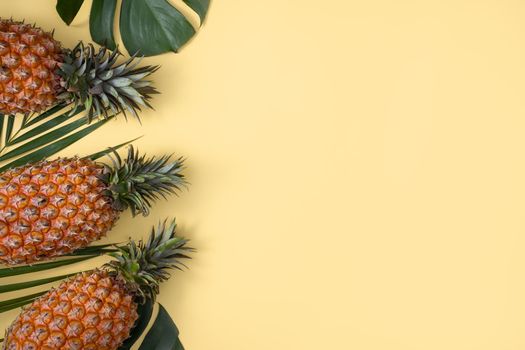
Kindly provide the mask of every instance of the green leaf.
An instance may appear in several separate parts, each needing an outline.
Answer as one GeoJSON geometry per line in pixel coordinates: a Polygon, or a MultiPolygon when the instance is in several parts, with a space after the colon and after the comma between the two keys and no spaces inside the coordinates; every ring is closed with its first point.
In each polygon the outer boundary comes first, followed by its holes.
{"type": "Polygon", "coordinates": [[[148,325],[153,313],[153,303],[149,298],[143,305],[139,305],[138,310],[139,317],[134,327],[131,332],[130,338],[128,338],[118,350],[130,350],[137,340],[138,340],[145,330],[148,325]]]}
{"type": "Polygon", "coordinates": [[[115,0],[93,0],[90,17],[90,31],[92,39],[97,43],[101,45],[109,48],[112,50],[116,49],[116,45],[113,30],[115,13],[117,1],[115,0]]]}
{"type": "MultiPolygon", "coordinates": [[[[87,119],[83,118],[75,121],[62,127],[58,128],[47,133],[7,153],[0,157],[0,161],[18,156],[47,144],[54,140],[58,139],[62,136],[88,123],[87,119]]],[[[56,120],[54,119],[44,124],[52,123],[56,120]]],[[[31,129],[30,133],[33,131],[31,129]]]]}
{"type": "Polygon", "coordinates": [[[58,13],[64,22],[69,26],[73,20],[76,16],[82,5],[85,0],[57,0],[56,9],[58,13]]]}
{"type": "Polygon", "coordinates": [[[7,128],[6,127],[5,141],[4,141],[6,145],[9,144],[10,139],[12,134],[14,123],[15,118],[13,115],[9,115],[8,117],[7,128]]]}
{"type": "MultiPolygon", "coordinates": [[[[7,164],[0,167],[0,171],[13,167],[20,166],[25,164],[39,161],[48,157],[60,151],[91,133],[113,118],[112,117],[100,120],[68,136],[51,143],[40,149],[32,152],[7,164]]],[[[47,142],[52,141],[48,137],[47,142]]],[[[12,151],[13,152],[19,149],[18,148],[12,151]]],[[[23,147],[27,144],[25,144],[19,148],[23,147]]],[[[0,158],[4,159],[4,155],[0,158]]],[[[49,134],[43,136],[50,135],[49,134]]]]}
{"type": "Polygon", "coordinates": [[[210,0],[182,0],[199,15],[201,21],[201,25],[202,25],[206,18],[207,14],[210,4],[210,0]]]}
{"type": "MultiPolygon", "coordinates": [[[[31,119],[25,124],[23,124],[22,129],[24,129],[37,123],[51,116],[67,106],[67,104],[65,103],[61,103],[51,108],[35,117],[31,119]]],[[[71,112],[66,112],[69,113],[71,112]]]]}
{"type": "Polygon", "coordinates": [[[174,350],[185,350],[180,340],[180,338],[177,338],[173,348],[171,349],[174,350]]]}
{"type": "Polygon", "coordinates": [[[25,296],[8,300],[6,301],[0,302],[0,313],[6,312],[11,310],[25,305],[30,303],[40,296],[46,293],[48,291],[42,291],[44,292],[40,292],[25,296]]]}
{"type": "Polygon", "coordinates": [[[91,259],[99,255],[90,255],[76,258],[65,259],[32,265],[28,265],[20,266],[9,268],[4,268],[0,269],[0,278],[10,277],[25,274],[43,271],[73,264],[91,259]]]}
{"type": "Polygon", "coordinates": [[[156,320],[144,339],[144,340],[138,350],[184,350],[183,346],[178,338],[179,332],[175,324],[163,306],[159,304],[159,311],[156,320]]]}
{"type": "MultiPolygon", "coordinates": [[[[119,16],[121,36],[125,46],[129,53],[147,56],[151,56],[169,52],[178,52],[197,32],[184,14],[171,4],[171,0],[123,0],[119,16]]],[[[90,32],[93,40],[99,44],[115,50],[116,46],[114,25],[117,0],[93,0],[90,13],[90,32]]],[[[57,0],[56,8],[60,16],[68,25],[73,21],[84,0],[57,0]]],[[[185,4],[200,17],[200,27],[206,19],[210,5],[210,0],[182,0],[185,4]]]]}
{"type": "Polygon", "coordinates": [[[0,114],[0,139],[1,139],[4,127],[4,122],[5,118],[4,114],[0,114]]]}
{"type": "MultiPolygon", "coordinates": [[[[77,115],[81,111],[77,111],[74,113],[66,112],[34,128],[15,138],[9,142],[10,147],[11,146],[16,144],[27,140],[31,138],[39,135],[63,123],[77,115]]],[[[79,125],[87,124],[87,119],[82,117],[81,121],[85,121],[82,123],[79,125]]],[[[31,148],[36,148],[36,146],[31,148]]],[[[65,133],[60,134],[64,135],[65,133]]]]}
{"type": "Polygon", "coordinates": [[[60,280],[64,279],[71,276],[75,275],[76,273],[68,274],[48,278],[33,280],[25,282],[16,283],[4,285],[0,285],[0,293],[4,293],[8,292],[17,291],[23,289],[31,288],[37,286],[43,285],[60,280]]]}
{"type": "Polygon", "coordinates": [[[95,255],[101,255],[106,253],[118,251],[117,250],[116,248],[109,248],[115,246],[115,244],[103,244],[105,245],[100,245],[88,246],[84,248],[79,249],[69,254],[66,255],[69,256],[74,256],[95,255]]]}
{"type": "Polygon", "coordinates": [[[122,39],[126,48],[130,54],[137,54],[146,56],[150,56],[172,51],[176,52],[195,35],[195,30],[191,24],[182,13],[173,6],[166,0],[124,0],[121,7],[120,24],[120,28],[122,39]]]}
{"type": "Polygon", "coordinates": [[[137,140],[143,136],[141,136],[136,138],[120,144],[119,145],[108,148],[107,149],[90,155],[85,157],[94,160],[96,160],[107,155],[115,150],[117,150],[124,146],[125,146],[137,140]]]}

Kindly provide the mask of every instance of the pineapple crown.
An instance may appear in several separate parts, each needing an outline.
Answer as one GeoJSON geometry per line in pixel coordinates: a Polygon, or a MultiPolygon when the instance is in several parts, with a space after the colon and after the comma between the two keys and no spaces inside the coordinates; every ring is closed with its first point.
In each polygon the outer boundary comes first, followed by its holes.
{"type": "Polygon", "coordinates": [[[117,210],[122,211],[130,207],[133,217],[140,213],[144,216],[148,215],[152,202],[162,196],[164,199],[169,193],[174,193],[187,183],[186,182],[182,173],[184,160],[181,157],[171,161],[171,155],[147,158],[130,146],[128,152],[126,159],[123,160],[115,150],[110,156],[113,166],[105,165],[106,170],[101,176],[102,181],[107,185],[107,194],[113,198],[113,207],[117,210]]]}
{"type": "Polygon", "coordinates": [[[148,101],[152,94],[159,93],[145,78],[157,70],[159,66],[147,66],[135,68],[141,59],[134,56],[117,65],[117,59],[120,55],[118,51],[111,52],[107,48],[103,47],[96,51],[92,44],[85,45],[80,41],[74,49],[65,51],[64,61],[59,66],[58,73],[62,79],[61,84],[64,91],[57,97],[61,100],[74,102],[74,110],[82,106],[86,109],[88,120],[98,116],[109,117],[110,112],[114,115],[122,111],[126,117],[126,110],[139,120],[137,112],[141,110],[141,106],[152,108],[148,101]]]}
{"type": "Polygon", "coordinates": [[[113,270],[124,284],[139,300],[143,302],[147,299],[155,300],[156,296],[159,292],[159,284],[169,279],[170,275],[169,270],[173,269],[177,269],[181,270],[181,267],[186,267],[180,260],[191,258],[187,255],[195,250],[187,246],[188,240],[181,237],[176,236],[176,222],[174,218],[169,224],[167,220],[158,224],[157,228],[153,227],[148,240],[146,241],[141,240],[137,243],[131,239],[127,245],[121,247],[117,247],[117,251],[109,254],[114,260],[106,264],[106,268],[113,270]]]}

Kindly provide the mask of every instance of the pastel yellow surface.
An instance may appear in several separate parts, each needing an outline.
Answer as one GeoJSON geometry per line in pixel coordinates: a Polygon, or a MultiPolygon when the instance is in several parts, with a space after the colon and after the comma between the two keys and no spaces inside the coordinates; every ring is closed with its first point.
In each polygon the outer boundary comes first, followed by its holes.
{"type": "MultiPolygon", "coordinates": [[[[348,349],[363,350],[516,350],[525,348],[525,2],[518,0],[337,0],[328,2],[305,0],[215,0],[203,32],[180,54],[145,59],[146,63],[163,65],[153,79],[163,94],[153,99],[156,110],[143,113],[143,125],[119,119],[61,154],[86,154],[143,134],[137,146],[151,154],[171,152],[186,156],[191,187],[179,197],[158,203],[148,218],[123,216],[109,238],[112,242],[146,235],[150,226],[166,216],[178,216],[181,231],[199,250],[186,273],[177,273],[163,286],[160,298],[180,327],[182,340],[188,350],[348,349]]],[[[69,29],[57,18],[52,0],[1,1],[0,13],[56,30],[56,37],[71,48],[78,39],[88,40],[87,5],[69,29]]],[[[0,316],[2,328],[14,317],[15,312],[0,316]]]]}

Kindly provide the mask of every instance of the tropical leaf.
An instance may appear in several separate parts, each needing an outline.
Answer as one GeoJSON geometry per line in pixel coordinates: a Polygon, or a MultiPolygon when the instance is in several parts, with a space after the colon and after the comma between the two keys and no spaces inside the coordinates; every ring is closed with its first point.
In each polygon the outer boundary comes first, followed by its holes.
{"type": "MultiPolygon", "coordinates": [[[[71,120],[82,111],[81,109],[72,114],[70,109],[58,115],[56,114],[64,109],[65,105],[58,105],[43,113],[32,117],[16,118],[13,116],[2,116],[0,119],[1,124],[0,129],[3,135],[0,139],[0,171],[7,169],[9,167],[17,165],[24,161],[39,160],[50,156],[72,143],[68,136],[73,135],[79,130],[84,132],[76,136],[84,136],[97,129],[88,124],[87,118],[82,117],[71,120]],[[13,163],[16,160],[23,157],[27,157],[20,161],[13,163]],[[52,147],[45,148],[50,145],[55,145],[52,147]]],[[[104,125],[97,122],[97,126],[104,125]]],[[[82,137],[77,137],[77,141],[82,137]]]]}
{"type": "MultiPolygon", "coordinates": [[[[119,28],[124,45],[129,53],[147,56],[157,55],[168,52],[178,52],[197,32],[182,10],[172,5],[169,0],[123,0],[119,14],[120,28],[119,28]]],[[[93,40],[99,44],[114,50],[116,46],[114,31],[114,23],[117,0],[93,0],[90,15],[90,32],[93,40]]],[[[69,25],[78,11],[74,11],[81,0],[58,0],[57,5],[57,10],[64,21],[69,25]]],[[[210,5],[210,0],[182,0],[189,9],[197,14],[200,20],[200,26],[205,21],[210,5]]]]}
{"type": "Polygon", "coordinates": [[[114,37],[114,33],[113,26],[117,2],[117,0],[93,0],[90,15],[90,32],[94,41],[113,50],[116,49],[116,43],[114,37]]]}
{"type": "Polygon", "coordinates": [[[151,328],[148,332],[138,350],[185,350],[179,339],[179,331],[175,324],[168,313],[163,306],[159,304],[159,310],[156,319],[151,328]]]}
{"type": "Polygon", "coordinates": [[[68,274],[40,279],[25,282],[15,283],[4,285],[0,285],[0,294],[30,288],[47,284],[64,279],[73,275],[77,273],[68,274]]]}
{"type": "Polygon", "coordinates": [[[57,116],[43,123],[41,123],[36,127],[35,127],[7,142],[8,147],[30,139],[36,136],[41,135],[57,126],[63,124],[84,110],[79,108],[73,113],[65,113],[57,116]]]}
{"type": "MultiPolygon", "coordinates": [[[[104,244],[84,248],[68,255],[69,258],[32,265],[26,265],[9,268],[0,269],[0,278],[10,277],[20,275],[44,271],[66,266],[85,261],[104,254],[116,251],[115,244],[104,244]]],[[[79,272],[62,275],[16,283],[8,284],[0,284],[0,294],[40,286],[67,278],[79,272]]],[[[2,313],[27,304],[34,300],[34,295],[26,295],[18,298],[0,302],[0,313],[2,313]]]]}
{"type": "Polygon", "coordinates": [[[38,297],[46,293],[48,291],[41,291],[43,292],[39,292],[21,297],[16,298],[5,301],[0,302],[0,313],[3,313],[17,308],[28,304],[35,300],[38,297]]]}
{"type": "Polygon", "coordinates": [[[5,144],[8,144],[11,138],[14,124],[15,117],[13,115],[9,115],[8,118],[6,129],[5,138],[5,144]]]}
{"type": "Polygon", "coordinates": [[[56,9],[58,13],[65,23],[70,24],[76,16],[82,5],[85,0],[57,0],[56,9]]]}
{"type": "Polygon", "coordinates": [[[26,119],[25,117],[22,124],[22,128],[27,128],[46,119],[65,108],[68,104],[69,103],[59,103],[42,113],[32,118],[26,119]]]}
{"type": "Polygon", "coordinates": [[[108,148],[102,151],[97,152],[85,157],[94,160],[96,160],[105,156],[125,146],[130,144],[135,141],[142,137],[142,136],[138,137],[128,141],[112,147],[108,147],[108,148]]]}
{"type": "Polygon", "coordinates": [[[118,244],[111,243],[109,244],[97,245],[89,246],[79,249],[65,256],[77,256],[96,255],[100,255],[117,251],[118,249],[116,248],[118,244]]]}
{"type": "Polygon", "coordinates": [[[25,274],[49,270],[55,268],[69,265],[91,259],[98,256],[100,254],[92,254],[94,255],[89,255],[78,257],[64,259],[48,262],[31,265],[25,265],[13,267],[4,268],[0,269],[0,278],[10,277],[25,274]]]}
{"type": "MultiPolygon", "coordinates": [[[[158,311],[153,324],[146,334],[138,350],[185,350],[179,338],[179,333],[178,329],[168,313],[162,305],[158,303],[158,311]]],[[[130,338],[126,340],[119,350],[129,350],[136,345],[139,338],[145,333],[147,326],[151,319],[153,312],[153,304],[149,301],[138,308],[139,318],[135,326],[132,330],[130,338]]]]}
{"type": "Polygon", "coordinates": [[[137,341],[146,329],[149,323],[153,313],[153,303],[149,298],[145,303],[139,306],[137,311],[139,315],[139,317],[136,323],[134,328],[133,328],[130,336],[118,350],[129,350],[137,341]]]}
{"type": "MultiPolygon", "coordinates": [[[[0,172],[10,168],[46,159],[87,136],[115,117],[114,115],[104,119],[95,120],[90,123],[83,113],[85,108],[68,109],[66,105],[61,104],[43,113],[32,117],[16,118],[12,116],[0,115],[0,172]]],[[[105,149],[91,155],[91,159],[97,159],[106,155],[112,150],[109,144],[105,149]]],[[[125,146],[138,138],[113,146],[113,150],[125,146]]]]}
{"type": "MultiPolygon", "coordinates": [[[[108,119],[102,119],[68,136],[54,142],[48,143],[53,140],[46,137],[46,143],[44,143],[45,147],[32,152],[5,165],[0,167],[0,171],[13,167],[20,166],[25,164],[39,161],[45,159],[71,145],[94,131],[109,121],[111,119],[107,118],[108,119]]],[[[40,146],[40,142],[42,139],[38,138],[38,146],[40,146]]],[[[43,135],[43,138],[51,135],[43,135]]],[[[37,143],[36,139],[34,143],[37,143]]]]}

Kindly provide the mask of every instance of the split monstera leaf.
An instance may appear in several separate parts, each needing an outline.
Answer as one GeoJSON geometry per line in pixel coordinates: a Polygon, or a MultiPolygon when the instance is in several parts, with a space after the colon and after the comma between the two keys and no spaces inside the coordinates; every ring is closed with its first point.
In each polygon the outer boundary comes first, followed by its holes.
{"type": "MultiPolygon", "coordinates": [[[[168,52],[178,52],[190,39],[196,35],[196,30],[183,10],[172,5],[169,0],[122,0],[119,16],[119,30],[125,47],[130,55],[153,56],[168,52]]],[[[112,49],[116,48],[114,21],[117,9],[117,0],[93,0],[91,5],[90,18],[90,32],[93,40],[97,43],[112,49]]],[[[68,25],[73,21],[85,0],[57,0],[56,9],[63,21],[68,25]]],[[[197,14],[200,20],[200,26],[205,21],[210,4],[210,0],[183,0],[184,4],[192,11],[197,14]]]]}

